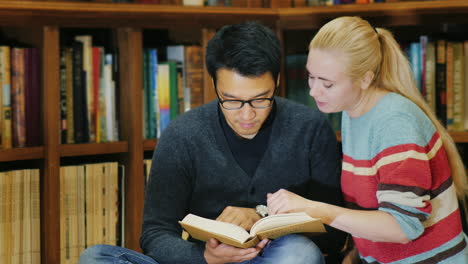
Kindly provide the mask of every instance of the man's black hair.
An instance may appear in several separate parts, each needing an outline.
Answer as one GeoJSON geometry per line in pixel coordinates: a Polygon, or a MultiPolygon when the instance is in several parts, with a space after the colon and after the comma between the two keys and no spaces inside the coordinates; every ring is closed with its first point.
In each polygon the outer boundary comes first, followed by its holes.
{"type": "Polygon", "coordinates": [[[223,26],[207,44],[206,57],[206,63],[208,71],[216,85],[216,74],[219,69],[224,68],[228,70],[233,70],[242,75],[250,77],[260,76],[270,71],[275,83],[277,79],[280,71],[281,57],[281,49],[279,39],[271,29],[256,22],[247,22],[247,23],[223,26]]]}

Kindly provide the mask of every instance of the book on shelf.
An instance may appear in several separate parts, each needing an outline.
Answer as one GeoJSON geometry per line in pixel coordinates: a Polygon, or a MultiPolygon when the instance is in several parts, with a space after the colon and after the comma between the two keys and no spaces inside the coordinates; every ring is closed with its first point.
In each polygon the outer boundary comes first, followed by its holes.
{"type": "Polygon", "coordinates": [[[40,263],[40,227],[39,182],[40,178],[38,169],[26,169],[22,170],[16,170],[0,172],[0,195],[2,199],[0,199],[0,255],[2,258],[2,263],[28,263],[35,264],[40,263]]]}
{"type": "Polygon", "coordinates": [[[261,219],[254,224],[249,232],[242,227],[229,223],[209,219],[192,214],[185,216],[183,220],[178,222],[183,228],[192,238],[203,241],[207,241],[211,238],[215,238],[221,242],[235,247],[244,248],[253,247],[263,239],[274,239],[288,234],[297,233],[307,233],[316,235],[325,233],[326,231],[324,226],[320,219],[312,218],[307,214],[302,212],[300,213],[293,213],[272,215],[261,219]]]}
{"type": "Polygon", "coordinates": [[[60,166],[60,253],[61,263],[65,264],[70,263],[77,263],[80,255],[87,247],[97,244],[103,244],[123,246],[123,239],[122,226],[124,214],[122,205],[123,201],[124,191],[123,167],[115,162],[106,162],[104,163],[98,163],[69,166],[60,166]]]}
{"type": "Polygon", "coordinates": [[[458,41],[453,43],[453,75],[452,73],[453,81],[452,83],[453,87],[453,131],[457,131],[459,132],[464,131],[464,127],[463,118],[465,105],[464,98],[464,75],[463,48],[463,43],[458,41]]]}

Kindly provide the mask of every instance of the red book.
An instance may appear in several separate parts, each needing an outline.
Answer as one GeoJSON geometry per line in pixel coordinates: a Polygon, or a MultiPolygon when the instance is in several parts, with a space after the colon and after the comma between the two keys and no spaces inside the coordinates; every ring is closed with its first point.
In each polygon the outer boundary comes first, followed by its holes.
{"type": "Polygon", "coordinates": [[[92,74],[93,82],[93,98],[94,96],[93,105],[93,111],[92,115],[94,116],[93,120],[96,133],[96,141],[97,143],[101,142],[100,138],[102,137],[100,135],[102,132],[100,128],[99,104],[100,77],[101,75],[101,47],[92,47],[92,56],[93,70],[92,74]]]}

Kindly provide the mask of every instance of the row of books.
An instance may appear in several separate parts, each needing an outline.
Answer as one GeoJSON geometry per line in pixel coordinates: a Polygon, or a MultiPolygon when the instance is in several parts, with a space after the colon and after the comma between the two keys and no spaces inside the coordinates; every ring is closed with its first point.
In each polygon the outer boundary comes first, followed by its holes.
{"type": "MultiPolygon", "coordinates": [[[[197,5],[206,6],[222,6],[245,7],[254,7],[267,8],[271,6],[271,1],[267,0],[198,0],[197,1],[191,0],[108,0],[117,3],[138,3],[149,4],[172,5],[194,5],[191,3],[196,1],[197,5]]],[[[373,3],[394,2],[398,2],[403,0],[282,0],[285,2],[282,4],[291,7],[313,6],[324,5],[354,4],[366,4],[373,3]]],[[[103,3],[103,0],[99,1],[103,3]]],[[[426,1],[424,0],[419,0],[419,1],[426,1]]],[[[413,0],[414,1],[418,1],[418,0],[413,0]]]]}
{"type": "Polygon", "coordinates": [[[4,45],[0,45],[0,103],[0,134],[0,149],[6,149],[14,147],[27,147],[36,146],[41,144],[41,131],[40,122],[41,118],[40,113],[41,92],[40,91],[40,71],[39,52],[37,48],[4,45]]]}
{"type": "Polygon", "coordinates": [[[119,137],[118,122],[118,108],[116,108],[118,97],[116,72],[117,74],[117,55],[101,46],[93,46],[92,35],[77,35],[71,45],[62,47],[60,54],[60,77],[61,141],[63,144],[82,143],[94,143],[118,141],[119,137]]]}
{"type": "Polygon", "coordinates": [[[123,216],[125,215],[124,192],[124,178],[123,167],[116,162],[110,162],[106,163],[100,163],[69,166],[64,166],[60,168],[60,248],[61,264],[74,263],[78,263],[79,256],[85,248],[97,244],[103,244],[124,246],[124,221],[123,216]]]}
{"type": "Polygon", "coordinates": [[[17,170],[0,172],[0,255],[1,263],[23,263],[40,264],[40,252],[40,174],[38,169],[25,169],[23,170],[17,170]]]}
{"type": "MultiPolygon", "coordinates": [[[[309,95],[308,75],[307,71],[305,67],[307,60],[307,54],[292,54],[285,57],[285,64],[286,86],[286,98],[287,98],[300,103],[308,106],[314,109],[318,109],[314,99],[309,95]]],[[[329,113],[324,115],[326,115],[332,127],[336,131],[341,131],[341,113],[329,113]]]]}
{"type": "Polygon", "coordinates": [[[403,45],[405,49],[412,67],[416,82],[418,87],[432,109],[449,131],[464,131],[468,130],[468,105],[466,105],[468,98],[468,41],[451,41],[443,39],[432,40],[426,35],[420,37],[420,42],[413,42],[406,46],[403,45]]]}
{"type": "Polygon", "coordinates": [[[255,8],[270,7],[270,1],[266,0],[108,0],[115,3],[136,3],[147,4],[170,5],[181,5],[194,6],[192,5],[199,6],[221,6],[244,7],[250,7],[255,8]]]}
{"type": "Polygon", "coordinates": [[[179,115],[190,109],[194,108],[203,104],[203,51],[201,46],[195,45],[186,46],[182,45],[166,46],[167,62],[158,62],[158,51],[154,48],[145,48],[143,54],[143,95],[144,130],[144,138],[158,138],[162,131],[166,128],[170,121],[174,119],[179,115]]]}

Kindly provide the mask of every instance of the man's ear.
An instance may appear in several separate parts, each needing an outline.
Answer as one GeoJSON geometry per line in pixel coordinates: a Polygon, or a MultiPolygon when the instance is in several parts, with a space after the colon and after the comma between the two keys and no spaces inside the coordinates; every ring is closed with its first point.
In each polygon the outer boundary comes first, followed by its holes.
{"type": "Polygon", "coordinates": [[[276,83],[276,87],[279,87],[280,83],[280,75],[279,73],[277,79],[276,83]]]}
{"type": "Polygon", "coordinates": [[[367,71],[364,75],[361,80],[361,89],[366,90],[368,89],[373,81],[375,74],[371,71],[367,71]]]}

